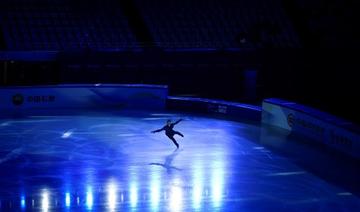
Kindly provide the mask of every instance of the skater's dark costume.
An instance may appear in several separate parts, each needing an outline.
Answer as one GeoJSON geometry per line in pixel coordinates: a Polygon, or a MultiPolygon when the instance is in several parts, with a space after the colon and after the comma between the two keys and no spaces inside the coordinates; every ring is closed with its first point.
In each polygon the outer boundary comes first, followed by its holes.
{"type": "Polygon", "coordinates": [[[167,135],[169,139],[171,139],[176,146],[178,148],[179,148],[179,144],[177,142],[174,138],[174,135],[181,135],[179,136],[184,137],[184,135],[177,131],[174,131],[173,129],[175,125],[179,123],[183,119],[179,119],[179,120],[173,123],[171,123],[171,120],[168,120],[166,125],[162,128],[151,132],[153,133],[160,132],[164,130],[165,130],[165,134],[167,135]]]}

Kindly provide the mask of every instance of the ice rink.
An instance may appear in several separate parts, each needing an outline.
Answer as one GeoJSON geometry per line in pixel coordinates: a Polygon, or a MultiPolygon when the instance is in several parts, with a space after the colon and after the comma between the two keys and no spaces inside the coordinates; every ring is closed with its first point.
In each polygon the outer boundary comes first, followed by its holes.
{"type": "Polygon", "coordinates": [[[356,182],[360,179],[359,163],[336,154],[331,151],[304,139],[288,136],[284,133],[246,122],[236,122],[198,115],[162,112],[134,111],[119,112],[113,111],[85,111],[63,114],[46,114],[32,115],[10,119],[0,119],[0,211],[15,210],[39,210],[43,211],[64,210],[119,211],[127,210],[136,211],[360,211],[359,187],[356,182]],[[180,145],[179,150],[163,133],[151,134],[150,131],[163,127],[167,119],[176,120],[183,117],[184,121],[175,126],[175,130],[180,131],[185,137],[175,137],[180,145]]]}

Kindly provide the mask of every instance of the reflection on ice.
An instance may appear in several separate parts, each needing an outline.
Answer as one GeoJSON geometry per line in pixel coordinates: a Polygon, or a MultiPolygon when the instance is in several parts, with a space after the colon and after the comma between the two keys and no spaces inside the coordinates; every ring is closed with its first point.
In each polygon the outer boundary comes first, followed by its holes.
{"type": "Polygon", "coordinates": [[[91,210],[92,209],[94,200],[93,199],[93,195],[92,188],[89,186],[88,185],[86,196],[86,203],[87,209],[91,210]]]}
{"type": "Polygon", "coordinates": [[[214,161],[212,165],[211,187],[212,193],[211,192],[212,197],[212,200],[214,207],[218,207],[222,205],[221,204],[223,196],[224,175],[224,168],[222,162],[218,161],[214,161]]]}
{"type": "Polygon", "coordinates": [[[21,198],[21,203],[20,201],[21,207],[22,209],[26,208],[26,205],[25,196],[22,195],[21,198]]]}
{"type": "Polygon", "coordinates": [[[65,195],[65,205],[68,209],[71,205],[71,201],[70,194],[68,191],[65,195]]]}
{"type": "Polygon", "coordinates": [[[183,191],[181,186],[181,182],[180,180],[176,178],[173,182],[170,188],[169,199],[169,207],[171,211],[181,211],[183,202],[183,191]]]}
{"type": "Polygon", "coordinates": [[[42,195],[41,203],[41,207],[42,211],[44,211],[45,212],[49,210],[50,205],[49,205],[50,203],[49,198],[49,194],[47,190],[43,190],[42,194],[41,197],[42,195]]]}
{"type": "Polygon", "coordinates": [[[108,185],[107,191],[108,193],[107,200],[108,198],[108,207],[110,211],[114,211],[116,209],[117,199],[117,186],[115,182],[110,182],[108,185]]]}
{"type": "Polygon", "coordinates": [[[158,207],[160,200],[160,184],[161,184],[158,174],[159,176],[159,173],[155,171],[153,173],[152,171],[151,179],[150,190],[151,188],[150,198],[151,206],[152,210],[156,211],[158,208],[158,207]]]}
{"type": "Polygon", "coordinates": [[[203,197],[203,185],[204,181],[203,164],[202,165],[201,161],[196,161],[194,162],[193,171],[193,187],[192,196],[193,208],[195,209],[199,209],[201,208],[201,204],[203,197]]]}
{"type": "Polygon", "coordinates": [[[136,182],[132,182],[130,185],[130,204],[132,208],[135,208],[137,206],[138,198],[138,191],[137,184],[136,182]]]}

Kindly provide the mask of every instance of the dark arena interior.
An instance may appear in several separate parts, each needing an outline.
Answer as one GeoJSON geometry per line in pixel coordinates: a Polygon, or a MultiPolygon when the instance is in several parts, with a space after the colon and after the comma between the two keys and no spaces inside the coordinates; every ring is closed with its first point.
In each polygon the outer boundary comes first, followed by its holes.
{"type": "Polygon", "coordinates": [[[87,0],[0,0],[0,211],[360,211],[360,114],[358,70],[360,66],[357,57],[360,45],[356,2],[350,0],[87,0]]]}

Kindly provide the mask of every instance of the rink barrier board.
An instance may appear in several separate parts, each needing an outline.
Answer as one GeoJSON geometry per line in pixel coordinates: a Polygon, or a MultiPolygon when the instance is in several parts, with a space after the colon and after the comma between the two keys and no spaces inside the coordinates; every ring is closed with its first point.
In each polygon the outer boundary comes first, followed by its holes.
{"type": "Polygon", "coordinates": [[[214,115],[228,119],[239,121],[251,121],[259,123],[261,122],[261,107],[245,104],[240,103],[209,99],[204,98],[182,97],[177,97],[169,96],[167,102],[167,109],[186,111],[191,112],[195,112],[205,114],[209,114],[214,115]]]}
{"type": "Polygon", "coordinates": [[[264,99],[262,106],[262,124],[268,125],[284,129],[291,133],[304,136],[314,141],[320,142],[332,148],[340,151],[346,154],[359,159],[360,157],[360,131],[358,127],[352,123],[321,111],[296,103],[280,99],[276,99],[264,99]]]}
{"type": "Polygon", "coordinates": [[[153,109],[165,109],[166,105],[166,99],[168,95],[168,91],[167,86],[155,85],[129,84],[131,85],[108,84],[104,85],[100,84],[86,84],[84,85],[65,85],[43,86],[32,86],[4,87],[0,88],[0,109],[4,111],[20,111],[30,109],[61,109],[104,108],[109,107],[120,108],[153,109]]]}

